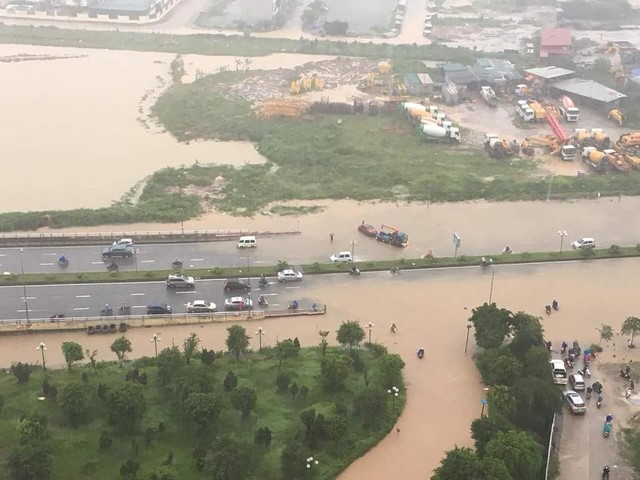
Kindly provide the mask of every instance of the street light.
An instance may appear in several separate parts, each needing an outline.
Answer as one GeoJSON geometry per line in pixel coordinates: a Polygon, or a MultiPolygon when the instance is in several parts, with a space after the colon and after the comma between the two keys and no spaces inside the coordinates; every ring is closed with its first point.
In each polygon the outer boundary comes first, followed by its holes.
{"type": "Polygon", "coordinates": [[[368,323],[365,328],[369,329],[368,330],[368,336],[369,344],[371,344],[372,328],[373,330],[374,325],[372,322],[368,322],[368,323]]]}
{"type": "Polygon", "coordinates": [[[262,351],[262,336],[265,335],[265,331],[261,328],[263,327],[259,327],[257,331],[256,330],[255,335],[259,337],[259,351],[262,351]]]}
{"type": "Polygon", "coordinates": [[[558,231],[558,235],[559,234],[561,238],[560,249],[560,253],[561,255],[563,251],[563,247],[564,239],[568,234],[566,231],[562,230],[558,231]]]}
{"type": "Polygon", "coordinates": [[[355,259],[355,248],[357,244],[357,242],[356,240],[352,240],[350,243],[351,247],[351,258],[352,264],[354,263],[355,259]]]}
{"type": "Polygon", "coordinates": [[[159,342],[162,340],[159,335],[158,333],[154,333],[152,339],[151,338],[151,343],[154,343],[155,356],[157,359],[158,354],[157,347],[158,342],[159,342]]]}
{"type": "Polygon", "coordinates": [[[21,276],[23,288],[23,296],[25,307],[25,312],[27,325],[31,324],[30,323],[28,303],[27,297],[26,286],[26,281],[24,275],[23,257],[24,249],[20,247],[20,254],[21,276]]]}
{"type": "Polygon", "coordinates": [[[42,359],[43,371],[47,371],[46,370],[45,354],[44,353],[46,349],[46,344],[42,342],[41,342],[37,348],[35,349],[41,351],[42,359]]]}
{"type": "Polygon", "coordinates": [[[308,469],[309,473],[309,478],[311,478],[313,474],[312,471],[312,467],[313,467],[317,466],[319,462],[311,456],[307,458],[306,459],[306,468],[308,469]]]}
{"type": "Polygon", "coordinates": [[[399,389],[395,386],[394,385],[391,389],[387,390],[387,392],[392,398],[392,408],[395,412],[395,400],[399,395],[399,389]]]}
{"type": "Polygon", "coordinates": [[[467,353],[468,343],[469,338],[470,330],[472,327],[472,325],[471,324],[467,324],[466,329],[467,327],[467,331],[465,345],[465,351],[464,349],[465,354],[467,353]]]}

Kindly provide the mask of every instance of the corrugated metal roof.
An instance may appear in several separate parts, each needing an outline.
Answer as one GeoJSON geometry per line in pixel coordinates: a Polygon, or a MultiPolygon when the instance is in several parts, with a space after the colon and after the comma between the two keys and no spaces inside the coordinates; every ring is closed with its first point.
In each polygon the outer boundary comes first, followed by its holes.
{"type": "Polygon", "coordinates": [[[553,84],[553,87],[563,91],[581,96],[603,102],[611,102],[622,98],[626,98],[627,96],[601,84],[591,80],[579,79],[570,79],[562,81],[553,84]]]}
{"type": "Polygon", "coordinates": [[[559,67],[553,66],[549,66],[545,67],[541,67],[529,69],[525,70],[525,72],[545,79],[551,79],[575,73],[575,72],[570,70],[559,67]]]}
{"type": "Polygon", "coordinates": [[[450,71],[445,73],[445,80],[453,83],[457,85],[466,85],[473,82],[478,81],[478,78],[474,72],[467,67],[463,70],[455,71],[450,71]]]}
{"type": "Polygon", "coordinates": [[[477,59],[477,67],[472,68],[478,77],[487,79],[488,80],[519,80],[523,78],[512,63],[507,60],[502,59],[484,58],[477,59]]]}
{"type": "Polygon", "coordinates": [[[462,71],[467,69],[467,67],[466,66],[459,63],[448,63],[441,66],[444,72],[458,71],[462,71]]]}
{"type": "Polygon", "coordinates": [[[429,74],[425,73],[418,73],[417,76],[421,83],[424,84],[432,84],[433,82],[429,74]]]}
{"type": "Polygon", "coordinates": [[[404,83],[407,84],[419,84],[421,83],[419,79],[417,74],[413,73],[405,73],[404,78],[404,83]]]}

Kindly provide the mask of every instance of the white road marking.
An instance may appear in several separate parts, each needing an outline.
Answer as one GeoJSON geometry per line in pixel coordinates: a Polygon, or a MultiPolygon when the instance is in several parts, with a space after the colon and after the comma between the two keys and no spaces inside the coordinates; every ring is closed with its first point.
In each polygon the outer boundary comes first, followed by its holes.
{"type": "Polygon", "coordinates": [[[23,297],[19,297],[24,301],[25,300],[33,300],[37,298],[34,296],[27,296],[26,299],[23,295],[23,297]]]}
{"type": "Polygon", "coordinates": [[[195,294],[198,292],[194,291],[179,291],[174,293],[178,294],[195,294]]]}
{"type": "Polygon", "coordinates": [[[43,256],[54,256],[58,254],[55,253],[43,253],[43,256]]]}
{"type": "Polygon", "coordinates": [[[140,263],[155,263],[155,260],[140,260],[140,263]]]}
{"type": "Polygon", "coordinates": [[[52,266],[55,264],[53,263],[40,263],[40,266],[52,266]]]}
{"type": "Polygon", "coordinates": [[[262,293],[261,295],[266,297],[267,296],[276,296],[279,294],[277,293],[262,293]]]}
{"type": "Polygon", "coordinates": [[[90,310],[90,308],[88,307],[76,307],[72,310],[77,311],[83,311],[90,310]]]}
{"type": "MultiPolygon", "coordinates": [[[[25,313],[25,310],[23,309],[19,310],[16,311],[19,313],[25,313]]],[[[30,309],[27,311],[32,312],[32,310],[30,309]]]]}
{"type": "Polygon", "coordinates": [[[273,304],[269,304],[272,306],[279,306],[280,304],[275,303],[273,304]]]}
{"type": "Polygon", "coordinates": [[[195,262],[204,261],[204,258],[197,258],[193,259],[190,259],[190,261],[195,262]]]}
{"type": "Polygon", "coordinates": [[[301,287],[297,286],[288,286],[284,288],[288,289],[298,289],[301,287]]]}
{"type": "Polygon", "coordinates": [[[93,265],[97,265],[102,264],[105,262],[99,261],[92,261],[91,264],[93,265]]]}
{"type": "Polygon", "coordinates": [[[132,308],[138,308],[136,309],[146,308],[146,305],[135,305],[137,306],[132,306],[132,308]]]}
{"type": "Polygon", "coordinates": [[[256,260],[252,263],[258,264],[262,264],[267,263],[267,261],[257,260],[256,260]]]}
{"type": "Polygon", "coordinates": [[[4,254],[0,254],[0,257],[4,257],[7,255],[4,254]]]}
{"type": "Polygon", "coordinates": [[[76,295],[76,298],[89,298],[92,296],[90,295],[86,294],[88,295],[76,295]]]}
{"type": "Polygon", "coordinates": [[[144,293],[132,293],[131,296],[143,296],[147,294],[144,293]]]}

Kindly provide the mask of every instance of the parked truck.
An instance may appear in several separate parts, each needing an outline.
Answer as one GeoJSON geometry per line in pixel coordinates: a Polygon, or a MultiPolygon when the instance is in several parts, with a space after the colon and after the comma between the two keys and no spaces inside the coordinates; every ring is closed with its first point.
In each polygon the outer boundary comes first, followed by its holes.
{"type": "Polygon", "coordinates": [[[390,226],[382,225],[380,230],[376,236],[376,240],[385,243],[398,247],[406,247],[408,244],[409,238],[407,234],[399,231],[397,228],[390,226]],[[389,232],[384,230],[386,229],[391,231],[389,232]]]}
{"type": "Polygon", "coordinates": [[[527,101],[523,100],[519,100],[516,105],[516,110],[520,117],[526,122],[532,122],[535,118],[535,114],[533,110],[528,105],[527,101]]]}
{"type": "Polygon", "coordinates": [[[485,141],[484,143],[486,151],[492,158],[501,159],[514,154],[518,154],[520,151],[520,146],[516,140],[514,140],[510,143],[505,139],[500,139],[498,135],[489,133],[484,136],[485,141]]]}
{"type": "Polygon", "coordinates": [[[418,103],[412,102],[402,102],[400,105],[403,111],[411,110],[427,110],[427,108],[423,105],[418,103]]]}
{"type": "Polygon", "coordinates": [[[628,153],[633,153],[637,152],[640,153],[640,132],[633,133],[626,133],[621,135],[616,143],[616,148],[620,149],[624,149],[628,153]]]}
{"type": "Polygon", "coordinates": [[[437,125],[429,123],[418,125],[418,130],[427,141],[437,141],[453,143],[459,143],[461,140],[460,130],[456,127],[441,127],[437,125]]]}
{"type": "Polygon", "coordinates": [[[590,131],[592,140],[594,145],[599,148],[603,149],[607,149],[611,147],[611,142],[610,138],[603,129],[599,128],[592,128],[590,131]]]}
{"type": "Polygon", "coordinates": [[[566,96],[562,96],[560,99],[561,103],[560,112],[564,119],[569,122],[577,122],[579,118],[579,109],[575,105],[570,97],[566,96]]]}
{"type": "Polygon", "coordinates": [[[539,102],[533,100],[528,102],[530,109],[533,110],[534,114],[534,120],[540,122],[545,121],[546,111],[544,108],[539,102]]]}
{"type": "Polygon", "coordinates": [[[591,168],[595,171],[600,172],[604,171],[607,165],[608,161],[608,156],[603,152],[599,151],[594,147],[585,147],[582,151],[582,161],[591,168]]]}
{"type": "Polygon", "coordinates": [[[481,95],[484,100],[490,107],[494,108],[498,106],[498,100],[495,93],[491,87],[487,86],[483,86],[481,89],[481,95]]]}
{"type": "Polygon", "coordinates": [[[626,120],[626,117],[624,113],[617,109],[612,109],[608,114],[608,118],[613,120],[617,122],[620,127],[623,126],[626,120]]]}

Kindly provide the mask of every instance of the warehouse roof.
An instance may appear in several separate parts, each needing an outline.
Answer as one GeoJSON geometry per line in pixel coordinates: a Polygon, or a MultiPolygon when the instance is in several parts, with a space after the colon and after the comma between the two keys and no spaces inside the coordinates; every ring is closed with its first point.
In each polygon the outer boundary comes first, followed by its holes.
{"type": "Polygon", "coordinates": [[[554,83],[553,87],[563,91],[602,102],[611,102],[623,98],[627,96],[592,80],[578,79],[570,79],[554,83]]]}
{"type": "Polygon", "coordinates": [[[404,84],[432,84],[433,82],[429,74],[423,73],[406,73],[404,76],[404,84]]]}
{"type": "Polygon", "coordinates": [[[546,79],[552,79],[575,73],[575,72],[570,70],[559,67],[552,66],[543,67],[533,68],[525,70],[525,72],[535,76],[540,77],[546,79]]]}
{"type": "Polygon", "coordinates": [[[510,61],[502,59],[486,58],[479,58],[477,61],[477,67],[473,69],[478,77],[492,77],[496,79],[517,80],[521,79],[522,75],[517,70],[515,66],[510,61]],[[482,70],[483,68],[486,74],[481,74],[482,70]]]}
{"type": "Polygon", "coordinates": [[[478,77],[470,68],[466,67],[464,70],[460,70],[452,71],[445,72],[445,80],[453,83],[457,85],[466,85],[478,81],[478,77]]]}

